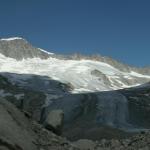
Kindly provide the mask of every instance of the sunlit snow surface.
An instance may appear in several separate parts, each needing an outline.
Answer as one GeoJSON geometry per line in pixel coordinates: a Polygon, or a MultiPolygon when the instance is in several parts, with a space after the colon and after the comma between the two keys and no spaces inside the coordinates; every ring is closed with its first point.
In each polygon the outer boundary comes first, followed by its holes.
{"type": "MultiPolygon", "coordinates": [[[[18,61],[14,59],[10,58],[8,58],[0,54],[0,72],[8,72],[12,73],[29,74],[42,75],[47,76],[55,80],[62,81],[60,82],[67,83],[71,83],[75,89],[71,92],[77,93],[82,92],[104,91],[105,91],[124,88],[138,85],[139,84],[134,84],[129,86],[120,80],[120,76],[125,78],[126,79],[131,79],[135,77],[139,77],[146,78],[150,79],[150,76],[143,75],[135,72],[128,73],[122,72],[118,70],[112,66],[101,62],[89,60],[62,60],[55,58],[50,57],[49,59],[42,60],[39,58],[25,59],[21,61],[18,61]],[[103,81],[99,79],[100,77],[95,76],[90,73],[94,70],[98,70],[107,76],[108,80],[109,78],[110,85],[105,84],[103,81]],[[118,86],[114,85],[114,81],[118,83],[120,85],[118,86]]],[[[17,77],[16,80],[18,80],[17,77]]]]}
{"type": "Polygon", "coordinates": [[[40,48],[38,48],[39,50],[50,55],[53,55],[55,53],[52,53],[40,48]]]}
{"type": "Polygon", "coordinates": [[[20,37],[13,37],[11,38],[6,38],[0,39],[2,41],[10,41],[24,39],[20,37]]]}

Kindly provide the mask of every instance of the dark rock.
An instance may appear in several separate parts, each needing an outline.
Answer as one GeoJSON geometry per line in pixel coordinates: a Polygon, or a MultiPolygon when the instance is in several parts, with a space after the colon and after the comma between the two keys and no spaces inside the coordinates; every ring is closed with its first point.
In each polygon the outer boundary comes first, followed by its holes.
{"type": "Polygon", "coordinates": [[[79,150],[79,149],[74,147],[71,143],[64,138],[58,136],[47,130],[41,125],[37,123],[37,122],[27,118],[27,117],[12,104],[6,100],[1,98],[0,99],[0,150],[49,150],[79,150]]]}
{"type": "Polygon", "coordinates": [[[0,99],[0,145],[7,148],[7,149],[14,150],[25,150],[29,149],[32,150],[36,150],[36,146],[33,143],[35,136],[33,132],[31,130],[29,126],[29,122],[28,121],[22,113],[21,114],[17,108],[16,108],[10,103],[3,99],[0,99]]]}

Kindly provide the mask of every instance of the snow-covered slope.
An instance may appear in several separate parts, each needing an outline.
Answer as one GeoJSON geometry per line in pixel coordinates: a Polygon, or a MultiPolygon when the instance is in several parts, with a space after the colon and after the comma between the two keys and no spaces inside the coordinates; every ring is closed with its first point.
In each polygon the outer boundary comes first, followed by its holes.
{"type": "Polygon", "coordinates": [[[7,72],[25,74],[33,74],[45,76],[48,76],[55,80],[58,80],[64,83],[69,83],[73,86],[74,90],[74,92],[95,91],[103,91],[117,89],[124,88],[132,86],[136,86],[140,84],[148,82],[150,80],[150,76],[139,74],[135,72],[132,72],[128,73],[122,72],[111,66],[105,63],[95,61],[87,60],[75,61],[77,60],[60,60],[56,58],[49,58],[44,60],[39,58],[30,58],[19,61],[16,60],[12,58],[8,58],[0,54],[0,72],[7,72]]]}
{"type": "Polygon", "coordinates": [[[85,92],[102,91],[113,90],[135,86],[145,83],[150,81],[150,75],[144,75],[134,71],[135,70],[126,71],[122,71],[109,63],[94,60],[82,59],[78,60],[66,59],[61,59],[50,53],[38,48],[34,48],[25,40],[21,38],[13,38],[9,39],[0,39],[0,72],[5,72],[25,74],[32,74],[48,76],[52,79],[57,80],[64,83],[70,84],[73,88],[73,92],[85,92]],[[16,53],[17,50],[18,56],[23,59],[10,58],[12,53],[16,53]],[[7,55],[5,55],[4,51],[7,47],[7,55]],[[45,59],[41,58],[40,56],[46,56],[45,59]],[[42,55],[38,53],[39,51],[43,52],[42,55]],[[30,58],[27,56],[33,54],[30,58]],[[26,47],[23,47],[25,43],[26,47]],[[18,47],[24,49],[18,49],[18,47]],[[25,58],[24,56],[25,53],[25,58]]]}

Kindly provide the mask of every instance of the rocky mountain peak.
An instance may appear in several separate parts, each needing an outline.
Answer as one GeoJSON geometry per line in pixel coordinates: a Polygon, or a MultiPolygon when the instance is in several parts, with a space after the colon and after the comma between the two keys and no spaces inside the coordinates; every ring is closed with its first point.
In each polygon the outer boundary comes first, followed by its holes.
{"type": "Polygon", "coordinates": [[[13,58],[19,60],[25,59],[28,58],[32,58],[37,57],[43,59],[47,59],[49,57],[49,53],[45,52],[47,51],[42,51],[38,48],[33,47],[28,41],[20,37],[11,37],[13,38],[1,39],[0,40],[0,53],[7,57],[13,58]]]}

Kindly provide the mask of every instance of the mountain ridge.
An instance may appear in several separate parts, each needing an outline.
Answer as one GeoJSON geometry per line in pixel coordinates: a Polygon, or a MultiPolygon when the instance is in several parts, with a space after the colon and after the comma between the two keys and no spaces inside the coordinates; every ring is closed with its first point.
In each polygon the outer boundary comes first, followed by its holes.
{"type": "Polygon", "coordinates": [[[34,47],[26,40],[20,37],[11,37],[13,38],[1,39],[0,40],[0,53],[7,57],[13,58],[17,60],[20,60],[30,58],[38,57],[42,59],[47,59],[49,56],[49,54],[45,52],[40,50],[40,49],[34,47]]]}
{"type": "MultiPolygon", "coordinates": [[[[71,55],[57,54],[53,53],[45,50],[41,48],[37,48],[28,42],[25,38],[19,37],[12,37],[8,38],[2,38],[1,37],[0,42],[4,41],[2,42],[14,42],[14,47],[15,45],[17,46],[23,43],[15,43],[15,41],[21,41],[25,43],[30,47],[31,51],[32,51],[33,47],[37,51],[41,50],[40,51],[46,54],[52,55],[54,55],[54,57],[61,59],[65,59],[82,60],[80,59],[89,60],[105,62],[116,67],[117,67],[121,70],[122,69],[124,71],[129,71],[130,69],[131,68],[135,70],[135,71],[139,71],[139,72],[144,74],[145,73],[149,73],[150,75],[150,68],[149,66],[141,67],[135,67],[135,66],[124,63],[109,56],[103,56],[99,54],[95,54],[89,55],[84,54],[84,55],[79,53],[69,54],[71,55]],[[121,66],[119,67],[119,63],[121,66]]],[[[38,57],[43,59],[47,59],[48,57],[48,55],[45,57],[40,57],[40,55],[34,55],[36,56],[31,56],[25,57],[25,59],[28,58],[38,57]]],[[[1,49],[0,53],[5,54],[3,55],[7,56],[1,49]]],[[[14,58],[16,58],[12,56],[14,55],[9,55],[9,57],[14,58]]],[[[23,59],[23,55],[21,59],[20,57],[19,60],[23,59]]],[[[17,57],[16,59],[18,59],[17,57]]]]}
{"type": "Polygon", "coordinates": [[[135,67],[131,67],[115,60],[111,58],[98,55],[93,56],[73,55],[60,55],[51,53],[39,48],[33,46],[26,40],[22,38],[18,37],[3,39],[0,40],[0,65],[1,63],[0,71],[3,72],[22,73],[20,74],[26,73],[31,74],[48,76],[53,79],[59,81],[63,83],[70,84],[74,92],[78,93],[79,92],[87,92],[104,91],[113,90],[135,86],[146,83],[150,81],[150,69],[148,68],[144,69],[140,69],[135,67]]]}

